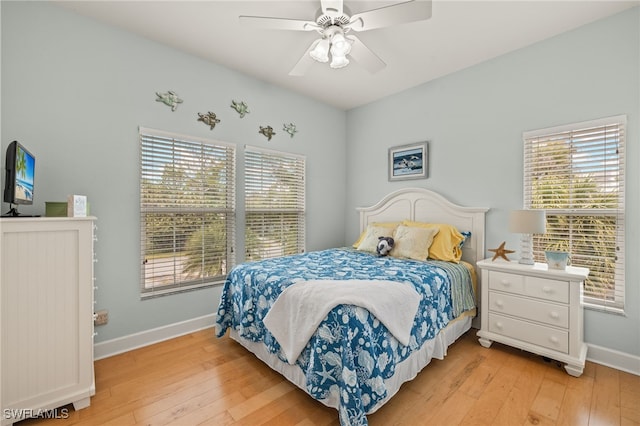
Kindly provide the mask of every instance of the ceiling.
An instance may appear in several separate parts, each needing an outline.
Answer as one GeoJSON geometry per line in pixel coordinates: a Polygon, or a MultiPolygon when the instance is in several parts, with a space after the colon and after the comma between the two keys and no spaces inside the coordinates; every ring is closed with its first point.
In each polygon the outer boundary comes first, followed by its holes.
{"type": "MultiPolygon", "coordinates": [[[[314,21],[320,9],[320,0],[275,1],[271,0],[245,1],[92,1],[57,1],[60,5],[82,14],[211,61],[231,69],[346,110],[366,104],[523,47],[640,4],[640,1],[552,0],[517,1],[455,0],[433,0],[432,17],[427,20],[358,33],[358,37],[388,65],[380,72],[371,74],[353,62],[345,68],[334,70],[326,64],[314,63],[304,76],[294,77],[287,74],[318,35],[315,31],[305,32],[259,29],[239,24],[239,15],[282,17],[314,21]]],[[[353,14],[399,2],[383,1],[345,0],[345,7],[353,14]]]]}

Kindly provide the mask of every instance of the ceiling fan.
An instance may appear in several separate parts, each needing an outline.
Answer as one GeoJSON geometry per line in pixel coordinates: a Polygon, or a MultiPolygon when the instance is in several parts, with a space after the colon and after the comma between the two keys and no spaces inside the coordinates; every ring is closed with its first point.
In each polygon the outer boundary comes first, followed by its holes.
{"type": "Polygon", "coordinates": [[[315,31],[320,34],[320,38],[314,41],[289,73],[293,76],[302,76],[314,61],[325,63],[329,61],[329,53],[331,56],[330,68],[343,68],[349,64],[349,56],[373,74],[385,67],[385,63],[352,33],[366,31],[411,22],[429,19],[431,15],[431,1],[417,0],[404,1],[383,7],[356,14],[350,16],[342,0],[320,0],[321,8],[315,21],[308,21],[295,19],[254,16],[240,16],[240,21],[245,24],[253,25],[262,28],[301,31],[315,31]]]}

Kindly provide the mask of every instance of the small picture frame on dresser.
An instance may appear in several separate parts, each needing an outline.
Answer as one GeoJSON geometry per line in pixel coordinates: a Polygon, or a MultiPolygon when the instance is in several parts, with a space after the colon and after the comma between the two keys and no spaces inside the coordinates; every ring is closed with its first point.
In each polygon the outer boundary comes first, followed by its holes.
{"type": "Polygon", "coordinates": [[[67,205],[67,217],[87,217],[87,197],[83,195],[69,195],[67,205]]]}

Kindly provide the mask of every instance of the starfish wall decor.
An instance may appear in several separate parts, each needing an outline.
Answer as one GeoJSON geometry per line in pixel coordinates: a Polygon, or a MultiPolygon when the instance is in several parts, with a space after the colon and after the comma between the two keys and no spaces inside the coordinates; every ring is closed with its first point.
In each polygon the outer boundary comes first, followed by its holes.
{"type": "Polygon", "coordinates": [[[505,243],[507,243],[503,241],[499,247],[495,249],[490,249],[488,250],[495,253],[491,261],[495,261],[498,257],[500,257],[507,261],[511,261],[508,259],[506,255],[514,252],[516,251],[512,250],[505,249],[505,243]]]}

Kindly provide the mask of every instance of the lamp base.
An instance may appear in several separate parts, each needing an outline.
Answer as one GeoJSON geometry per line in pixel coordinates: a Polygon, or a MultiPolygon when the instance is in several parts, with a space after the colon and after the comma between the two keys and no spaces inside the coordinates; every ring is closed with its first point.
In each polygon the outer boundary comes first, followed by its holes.
{"type": "Polygon", "coordinates": [[[521,256],[518,263],[526,265],[534,265],[533,252],[533,239],[531,234],[522,234],[520,244],[521,242],[520,251],[521,256]]]}

